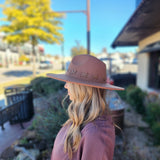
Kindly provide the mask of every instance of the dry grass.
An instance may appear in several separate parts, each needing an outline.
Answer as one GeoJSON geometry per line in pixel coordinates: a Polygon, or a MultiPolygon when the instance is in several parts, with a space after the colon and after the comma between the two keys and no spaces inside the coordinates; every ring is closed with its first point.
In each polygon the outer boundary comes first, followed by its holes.
{"type": "MultiPolygon", "coordinates": [[[[33,76],[28,76],[30,77],[18,78],[17,79],[7,82],[1,83],[0,86],[0,95],[5,93],[4,92],[5,87],[12,86],[10,85],[23,84],[29,84],[33,78],[31,77],[33,76]]],[[[45,77],[46,75],[46,73],[49,73],[47,72],[52,73],[58,74],[63,73],[65,72],[61,70],[57,70],[55,71],[48,71],[37,75],[36,77],[40,77],[41,76],[45,77]]]]}

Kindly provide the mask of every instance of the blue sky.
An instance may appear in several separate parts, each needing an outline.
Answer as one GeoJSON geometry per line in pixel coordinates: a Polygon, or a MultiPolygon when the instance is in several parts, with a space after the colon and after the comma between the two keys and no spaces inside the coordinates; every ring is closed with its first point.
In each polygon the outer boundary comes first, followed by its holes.
{"type": "MultiPolygon", "coordinates": [[[[130,51],[135,52],[136,47],[119,47],[115,49],[112,48],[111,45],[114,40],[135,10],[135,0],[90,0],[90,10],[91,10],[90,14],[91,18],[90,22],[91,44],[91,51],[95,53],[100,53],[104,47],[108,49],[106,50],[110,53],[118,51],[121,52],[128,52],[130,51]]],[[[63,28],[62,34],[64,35],[64,55],[69,57],[71,48],[76,45],[75,40],[79,41],[79,43],[85,47],[87,47],[86,36],[87,38],[86,30],[87,26],[86,19],[86,15],[82,13],[68,13],[64,19],[62,20],[63,24],[62,26],[63,28]]],[[[55,11],[78,10],[86,10],[86,0],[52,0],[52,9],[55,11]]],[[[61,55],[61,45],[51,44],[44,44],[45,48],[45,52],[54,55],[61,55]]],[[[3,16],[0,10],[0,16],[3,16]]],[[[1,0],[2,4],[5,0],[1,0]]]]}

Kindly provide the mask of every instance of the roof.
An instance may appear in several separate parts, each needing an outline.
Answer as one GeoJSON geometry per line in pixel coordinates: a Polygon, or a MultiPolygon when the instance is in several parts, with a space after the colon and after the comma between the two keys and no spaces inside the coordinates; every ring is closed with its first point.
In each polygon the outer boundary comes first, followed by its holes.
{"type": "Polygon", "coordinates": [[[157,42],[150,44],[146,46],[141,50],[137,53],[153,52],[158,51],[160,50],[160,41],[157,41],[157,42]]]}
{"type": "Polygon", "coordinates": [[[139,41],[159,31],[160,31],[160,15],[159,17],[160,11],[160,1],[158,0],[142,0],[142,1],[129,20],[120,32],[112,44],[113,49],[114,48],[118,46],[137,46],[139,41]]]}

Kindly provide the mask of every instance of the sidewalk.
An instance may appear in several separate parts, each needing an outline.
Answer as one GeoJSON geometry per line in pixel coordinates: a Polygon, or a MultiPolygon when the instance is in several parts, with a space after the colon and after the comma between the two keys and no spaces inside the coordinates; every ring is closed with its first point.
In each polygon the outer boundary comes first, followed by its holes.
{"type": "Polygon", "coordinates": [[[0,155],[1,155],[3,151],[11,145],[16,140],[20,138],[25,130],[31,125],[32,121],[31,119],[29,122],[27,122],[23,123],[25,129],[22,129],[20,125],[21,124],[18,124],[10,125],[9,122],[8,122],[4,124],[5,130],[2,130],[0,127],[0,155]]]}

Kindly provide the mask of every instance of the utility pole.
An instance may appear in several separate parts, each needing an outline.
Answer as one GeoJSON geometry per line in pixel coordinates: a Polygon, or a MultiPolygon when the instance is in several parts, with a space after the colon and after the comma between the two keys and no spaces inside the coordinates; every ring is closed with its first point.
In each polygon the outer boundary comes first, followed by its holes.
{"type": "Polygon", "coordinates": [[[87,39],[87,54],[90,54],[90,0],[86,0],[87,4],[85,5],[87,5],[86,10],[79,10],[65,11],[55,11],[58,13],[84,13],[86,15],[87,19],[87,37],[86,35],[87,39]]]}
{"type": "Polygon", "coordinates": [[[87,54],[90,54],[90,0],[87,0],[87,8],[86,12],[87,18],[87,54]]]}

